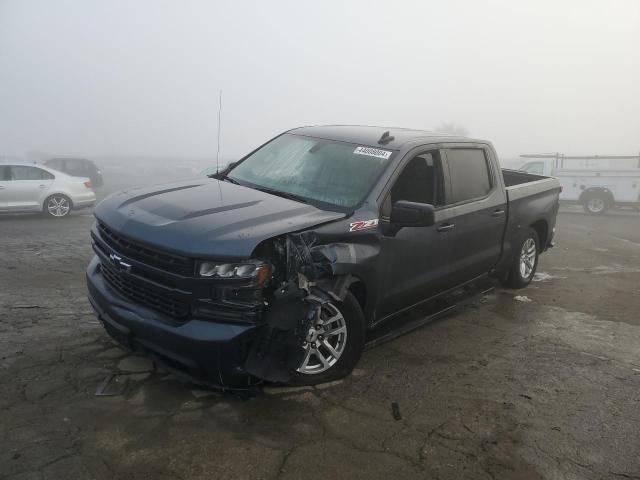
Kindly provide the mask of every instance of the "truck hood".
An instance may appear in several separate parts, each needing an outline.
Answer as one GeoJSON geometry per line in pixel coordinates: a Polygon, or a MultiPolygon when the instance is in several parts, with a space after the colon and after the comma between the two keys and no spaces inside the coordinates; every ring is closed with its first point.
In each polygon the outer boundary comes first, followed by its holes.
{"type": "Polygon", "coordinates": [[[205,178],[153,187],[129,189],[109,196],[96,207],[95,216],[102,222],[120,234],[158,248],[189,257],[228,259],[249,258],[257,245],[264,240],[279,235],[308,228],[346,217],[344,213],[321,210],[315,207],[242,186],[214,179],[205,178]]]}

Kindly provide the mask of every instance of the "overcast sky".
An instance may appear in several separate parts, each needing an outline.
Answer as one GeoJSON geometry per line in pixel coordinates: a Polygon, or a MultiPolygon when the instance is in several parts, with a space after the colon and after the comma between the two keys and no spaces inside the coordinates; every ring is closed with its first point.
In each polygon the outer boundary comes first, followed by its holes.
{"type": "Polygon", "coordinates": [[[215,156],[218,91],[223,90],[222,150],[226,158],[236,157],[283,130],[300,125],[334,123],[370,124],[432,129],[443,122],[455,122],[467,128],[471,135],[492,140],[503,157],[529,152],[563,152],[567,154],[637,154],[640,150],[640,0],[466,1],[254,1],[182,1],[0,0],[0,154],[23,155],[30,151],[84,155],[146,155],[215,156]]]}

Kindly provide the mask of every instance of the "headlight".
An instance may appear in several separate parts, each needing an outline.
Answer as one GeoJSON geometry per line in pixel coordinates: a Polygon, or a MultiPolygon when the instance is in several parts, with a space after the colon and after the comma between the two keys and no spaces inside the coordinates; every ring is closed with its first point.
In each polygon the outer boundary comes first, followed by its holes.
{"type": "Polygon", "coordinates": [[[199,276],[203,277],[220,278],[243,279],[254,279],[257,284],[261,284],[265,282],[271,274],[271,269],[270,265],[258,261],[254,262],[240,263],[227,263],[223,264],[215,262],[204,261],[199,263],[198,271],[199,276]]]}

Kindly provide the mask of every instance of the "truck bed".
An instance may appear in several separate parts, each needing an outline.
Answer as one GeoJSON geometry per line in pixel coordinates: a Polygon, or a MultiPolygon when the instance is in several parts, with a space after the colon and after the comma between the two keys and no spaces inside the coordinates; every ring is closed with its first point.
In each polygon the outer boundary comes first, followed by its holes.
{"type": "Polygon", "coordinates": [[[545,179],[550,178],[545,176],[534,174],[517,170],[507,169],[502,169],[503,179],[504,179],[505,187],[510,187],[541,180],[545,179]]]}
{"type": "Polygon", "coordinates": [[[509,202],[513,202],[526,197],[532,197],[544,194],[552,194],[557,195],[560,190],[560,185],[557,179],[550,177],[514,170],[506,169],[502,169],[505,188],[509,202]]]}
{"type": "MultiPolygon", "coordinates": [[[[512,246],[511,242],[518,237],[522,225],[531,225],[534,221],[534,217],[539,217],[540,212],[543,212],[548,224],[553,224],[550,219],[554,219],[557,212],[560,187],[558,180],[554,178],[507,169],[502,169],[508,203],[508,214],[504,240],[504,250],[510,253],[512,246]]],[[[541,245],[543,251],[550,247],[550,241],[541,245]]],[[[543,243],[546,239],[540,239],[543,243]]]]}

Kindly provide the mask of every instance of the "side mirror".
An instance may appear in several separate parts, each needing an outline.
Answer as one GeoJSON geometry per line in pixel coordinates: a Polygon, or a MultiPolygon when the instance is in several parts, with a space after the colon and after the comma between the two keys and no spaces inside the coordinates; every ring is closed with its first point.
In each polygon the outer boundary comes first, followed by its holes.
{"type": "Polygon", "coordinates": [[[423,227],[432,226],[435,222],[435,210],[433,205],[402,200],[393,204],[390,217],[391,224],[401,227],[423,227]]]}

